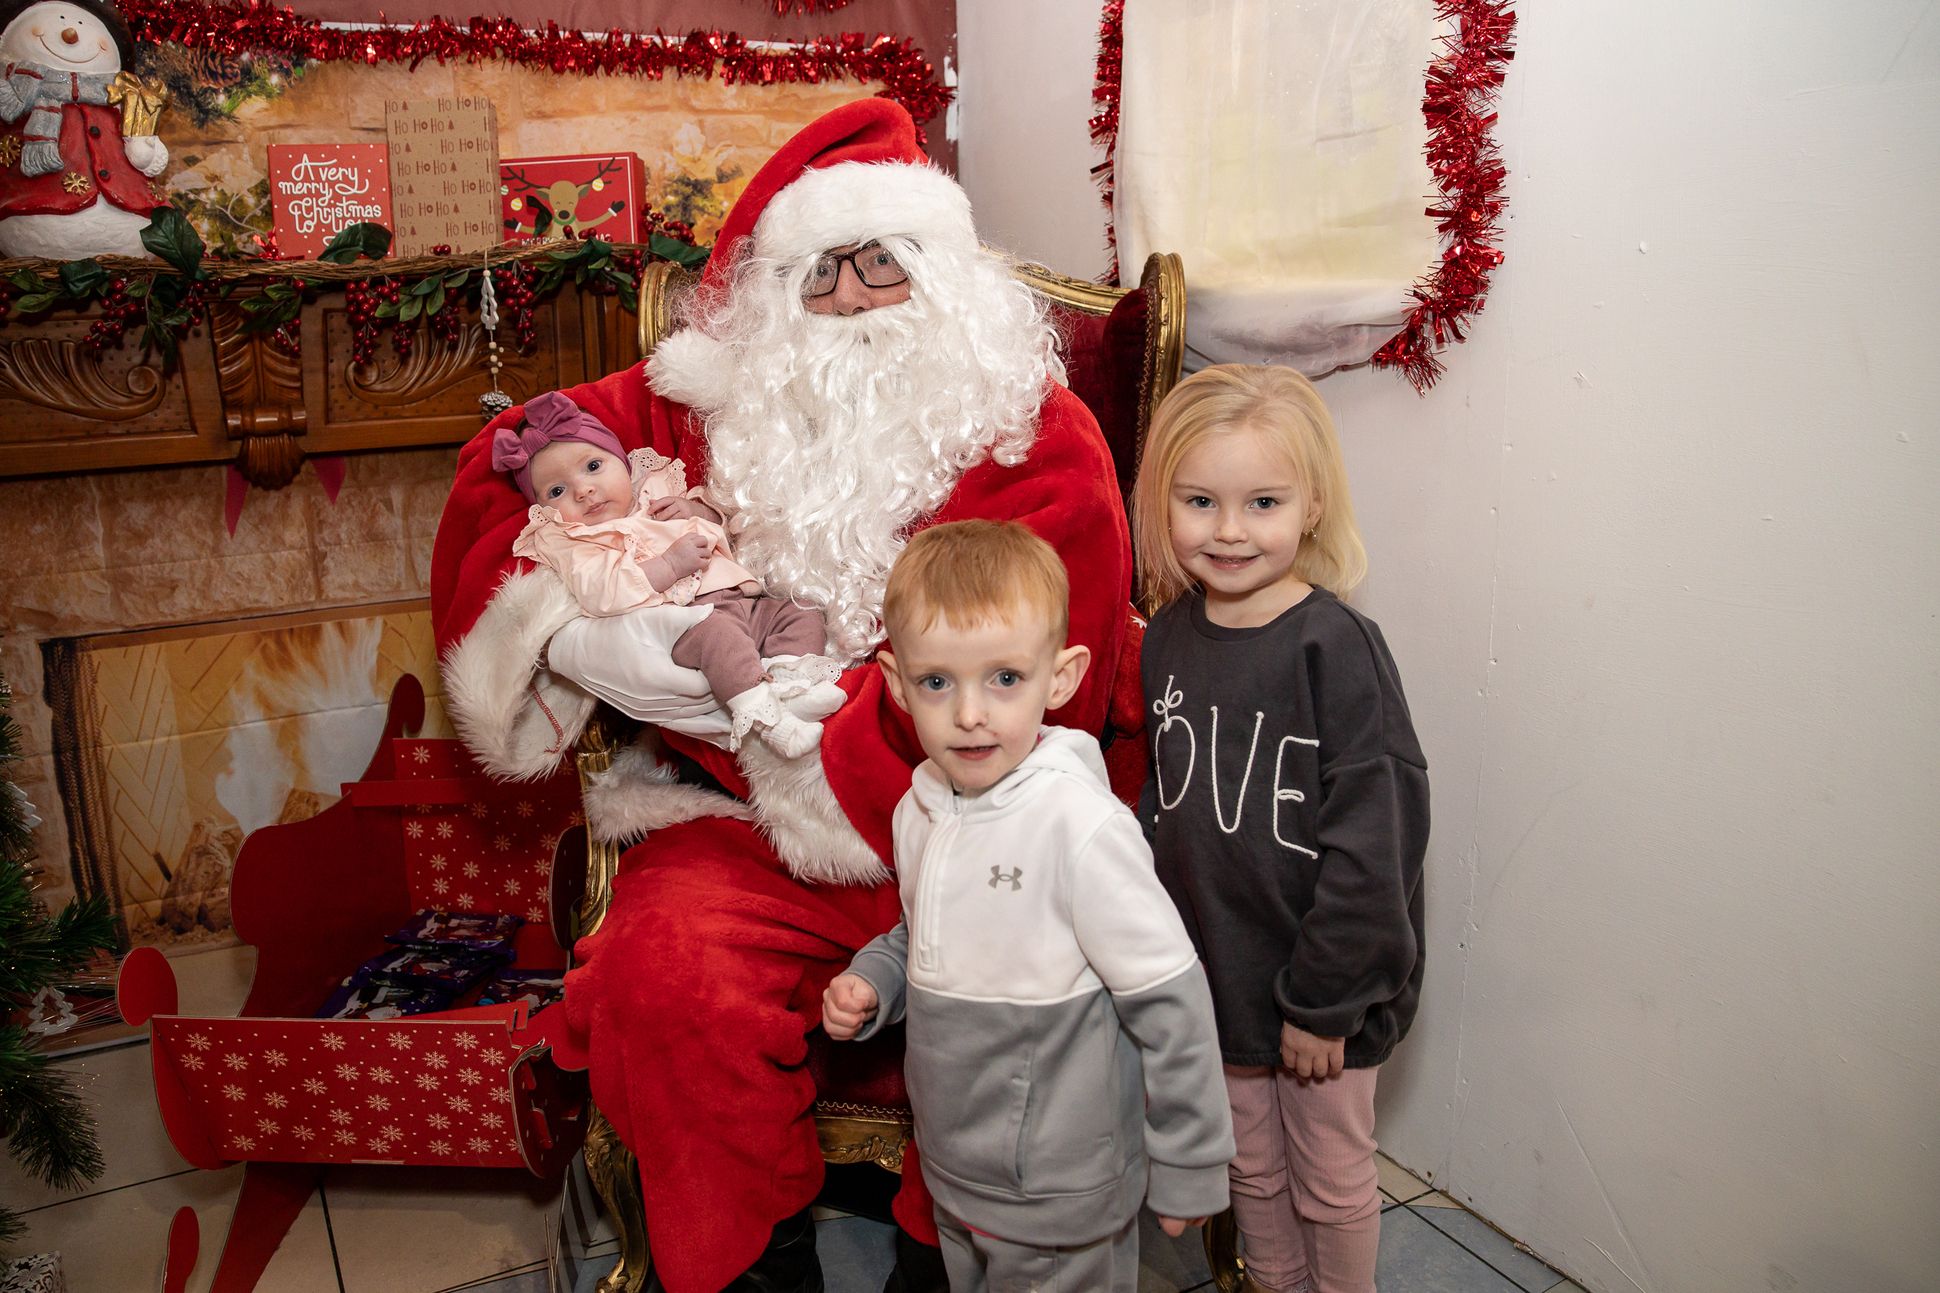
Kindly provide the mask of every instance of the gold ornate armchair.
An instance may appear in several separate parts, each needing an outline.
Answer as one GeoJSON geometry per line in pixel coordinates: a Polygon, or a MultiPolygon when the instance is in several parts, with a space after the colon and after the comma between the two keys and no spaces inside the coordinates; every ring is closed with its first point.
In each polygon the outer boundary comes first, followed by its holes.
{"type": "MultiPolygon", "coordinates": [[[[1156,253],[1147,259],[1137,288],[1108,287],[1068,277],[1037,265],[1018,265],[1014,273],[1047,301],[1057,325],[1070,388],[1092,409],[1111,449],[1122,492],[1129,492],[1147,427],[1159,403],[1180,378],[1184,344],[1185,292],[1182,263],[1176,254],[1156,253]]],[[[584,1149],[589,1173],[621,1237],[620,1261],[598,1286],[602,1293],[633,1293],[644,1286],[649,1261],[635,1158],[595,1110],[584,1149]]],[[[912,1127],[909,1109],[849,1099],[837,1088],[816,1103],[815,1118],[824,1158],[831,1163],[872,1163],[899,1172],[912,1127]]],[[[594,931],[605,914],[622,849],[576,832],[565,841],[555,871],[585,876],[584,892],[567,904],[578,910],[574,938],[594,931]]],[[[664,261],[648,266],[638,293],[640,353],[647,355],[672,328],[679,299],[697,283],[699,275],[664,261]]],[[[613,753],[613,723],[597,717],[580,741],[577,757],[583,783],[608,769],[613,753]]],[[[1208,1249],[1223,1290],[1239,1286],[1227,1225],[1223,1262],[1209,1226],[1208,1249]]]]}

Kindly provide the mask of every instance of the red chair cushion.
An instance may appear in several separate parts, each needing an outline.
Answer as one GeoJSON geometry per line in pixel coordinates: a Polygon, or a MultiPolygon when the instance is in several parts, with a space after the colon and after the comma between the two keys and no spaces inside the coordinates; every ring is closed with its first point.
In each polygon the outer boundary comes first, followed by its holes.
{"type": "Polygon", "coordinates": [[[816,1084],[817,1098],[907,1109],[908,1099],[901,1068],[904,1048],[904,1029],[899,1024],[862,1043],[834,1043],[820,1030],[810,1035],[807,1065],[816,1084]]]}
{"type": "Polygon", "coordinates": [[[1129,493],[1137,466],[1139,414],[1146,396],[1144,370],[1148,300],[1143,290],[1134,290],[1118,302],[1109,316],[1094,316],[1054,304],[1050,312],[1062,338],[1061,354],[1067,370],[1067,384],[1092,412],[1103,432],[1114,461],[1122,493],[1129,493]]]}

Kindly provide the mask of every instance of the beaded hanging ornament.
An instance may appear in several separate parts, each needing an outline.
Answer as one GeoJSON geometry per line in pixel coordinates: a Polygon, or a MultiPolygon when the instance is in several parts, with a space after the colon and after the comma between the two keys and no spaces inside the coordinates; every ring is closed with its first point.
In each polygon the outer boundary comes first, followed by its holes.
{"type": "Polygon", "coordinates": [[[497,297],[487,251],[484,258],[480,303],[481,324],[486,335],[487,347],[487,363],[492,385],[490,390],[480,396],[480,404],[485,417],[489,421],[512,407],[514,400],[500,389],[498,379],[502,365],[496,333],[499,320],[497,297]]]}

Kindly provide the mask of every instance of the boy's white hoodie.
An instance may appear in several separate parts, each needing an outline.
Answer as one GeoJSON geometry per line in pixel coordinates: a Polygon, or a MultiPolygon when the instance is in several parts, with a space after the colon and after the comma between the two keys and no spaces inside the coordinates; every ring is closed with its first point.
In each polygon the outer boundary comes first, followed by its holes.
{"type": "Polygon", "coordinates": [[[1224,1209],[1233,1139],[1208,987],[1182,922],[1155,875],[1150,851],[1133,813],[1111,795],[1098,742],[1080,731],[1045,726],[1034,751],[996,785],[974,798],[960,795],[932,761],[921,765],[892,822],[904,921],[860,951],[850,968],[874,986],[882,1004],[865,1034],[907,1017],[906,1073],[926,1179],[939,1204],[974,1228],[1014,1242],[1047,1246],[1085,1243],[1117,1231],[1145,1200],[1161,1215],[1198,1218],[1224,1209]]]}

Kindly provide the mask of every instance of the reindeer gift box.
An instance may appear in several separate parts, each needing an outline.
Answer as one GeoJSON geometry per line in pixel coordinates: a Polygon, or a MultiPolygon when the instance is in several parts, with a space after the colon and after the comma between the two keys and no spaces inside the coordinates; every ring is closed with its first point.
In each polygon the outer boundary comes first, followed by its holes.
{"type": "MultiPolygon", "coordinates": [[[[247,1002],[233,1019],[179,1015],[174,975],[158,950],[139,948],[123,962],[117,998],[125,1020],[151,1026],[153,1071],[164,1127],[183,1158],[206,1170],[248,1165],[218,1272],[218,1288],[252,1288],[327,1165],[348,1163],[523,1168],[543,1177],[557,1177],[583,1141],[586,1098],[583,1063],[555,1047],[564,1008],[551,1002],[566,965],[566,910],[556,929],[551,881],[554,850],[580,837],[579,785],[572,771],[513,789],[487,782],[456,741],[412,739],[426,709],[421,684],[407,673],[393,689],[382,737],[362,777],[316,817],[255,830],[244,843],[230,880],[234,928],[259,954],[247,1002]],[[493,965],[456,991],[426,992],[381,970],[441,976],[453,961],[493,965]],[[455,929],[473,945],[438,941],[455,929]]],[[[172,1283],[194,1266],[194,1226],[179,1217],[169,1262],[172,1283]]]]}
{"type": "Polygon", "coordinates": [[[641,237],[644,171],[636,154],[554,156],[511,159],[500,161],[500,191],[506,241],[517,242],[546,241],[596,236],[608,242],[639,242],[641,237]]]}

